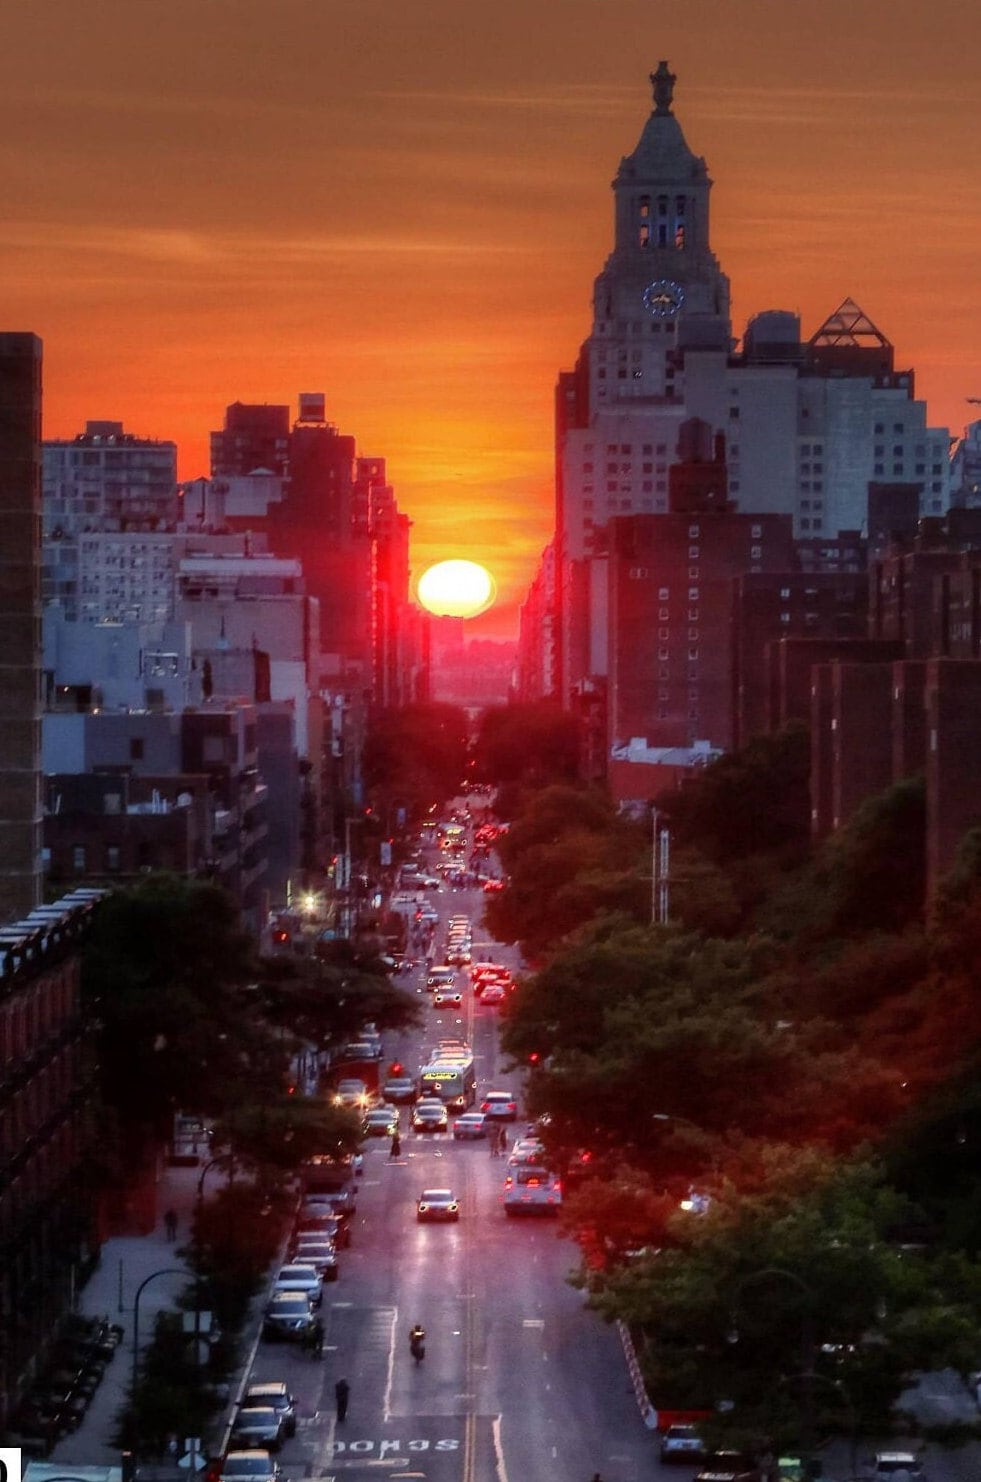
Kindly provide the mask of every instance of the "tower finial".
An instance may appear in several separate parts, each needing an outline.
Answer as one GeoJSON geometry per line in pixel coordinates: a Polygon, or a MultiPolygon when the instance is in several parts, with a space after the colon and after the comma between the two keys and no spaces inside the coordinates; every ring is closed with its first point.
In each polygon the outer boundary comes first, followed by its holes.
{"type": "Polygon", "coordinates": [[[671,107],[676,76],[670,71],[667,60],[661,60],[655,73],[650,73],[650,80],[652,84],[656,116],[667,116],[671,114],[671,107]]]}

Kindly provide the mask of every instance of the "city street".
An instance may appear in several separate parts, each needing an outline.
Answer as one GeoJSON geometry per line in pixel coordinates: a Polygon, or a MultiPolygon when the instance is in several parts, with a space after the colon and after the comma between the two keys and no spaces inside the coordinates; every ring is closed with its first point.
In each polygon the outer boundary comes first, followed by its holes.
{"type": "MultiPolygon", "coordinates": [[[[284,1446],[280,1462],[287,1477],[371,1476],[424,1477],[437,1482],[528,1482],[528,1478],[587,1482],[598,1469],[606,1482],[634,1482],[657,1473],[656,1442],[642,1423],[616,1333],[584,1308],[582,1297],[564,1279],[577,1260],[574,1246],[558,1238],[553,1219],[506,1219],[500,1202],[505,1160],[490,1156],[487,1141],[454,1143],[451,1134],[412,1135],[403,1109],[401,1157],[392,1161],[386,1140],[368,1141],[351,1249],[342,1252],[340,1280],[324,1292],[325,1356],[320,1362],[288,1345],[261,1343],[252,1378],[287,1380],[298,1400],[298,1435],[284,1446]],[[415,1202],[424,1186],[452,1186],[462,1205],[458,1224],[416,1224],[415,1202]],[[351,1383],[350,1409],[344,1424],[334,1422],[334,1384],[342,1376],[351,1383]],[[426,1358],[417,1366],[409,1354],[408,1331],[416,1321],[426,1328],[426,1358]]],[[[462,1036],[474,1044],[479,1094],[486,1089],[520,1089],[517,1078],[499,1073],[495,1010],[476,1005],[468,989],[462,1013],[436,1012],[427,1005],[427,1030],[386,1043],[386,1060],[397,1058],[414,1069],[423,1047],[441,1037],[462,1036]]],[[[474,957],[515,958],[482,942],[479,923],[483,897],[479,891],[444,891],[436,898],[442,917],[463,910],[475,921],[474,957]]],[[[420,969],[400,981],[425,992],[420,969]]]]}

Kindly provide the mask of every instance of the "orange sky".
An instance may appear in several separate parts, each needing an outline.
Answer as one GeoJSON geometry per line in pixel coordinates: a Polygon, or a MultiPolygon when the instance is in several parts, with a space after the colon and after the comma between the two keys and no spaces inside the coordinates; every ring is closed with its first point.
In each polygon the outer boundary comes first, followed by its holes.
{"type": "Polygon", "coordinates": [[[763,307],[798,309],[807,333],[850,294],[897,346],[897,363],[914,366],[933,421],[960,433],[981,390],[979,119],[981,115],[981,4],[976,0],[141,0],[7,0],[0,15],[0,326],[37,331],[45,340],[45,435],[70,436],[89,418],[120,418],[132,432],[177,439],[183,477],[207,471],[207,435],[231,400],[291,402],[300,390],[325,390],[329,414],[366,454],[385,455],[401,507],[413,518],[413,570],[453,555],[484,561],[496,576],[502,599],[479,632],[506,634],[551,528],[553,382],[588,332],[591,283],[612,243],[611,179],[621,156],[633,149],[651,105],[647,74],[663,56],[679,76],[675,109],[691,146],[706,157],[713,178],[712,243],[732,283],[735,331],[763,307]]]}

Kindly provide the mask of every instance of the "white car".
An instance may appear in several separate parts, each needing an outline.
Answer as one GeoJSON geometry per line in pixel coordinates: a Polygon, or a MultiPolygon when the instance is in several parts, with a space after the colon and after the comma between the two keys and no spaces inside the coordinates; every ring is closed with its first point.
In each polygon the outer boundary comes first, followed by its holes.
{"type": "Polygon", "coordinates": [[[340,1107],[365,1111],[369,1103],[369,1094],[367,1086],[364,1081],[356,1078],[347,1078],[339,1081],[334,1094],[334,1104],[340,1107]]]}
{"type": "Polygon", "coordinates": [[[507,1121],[515,1121],[517,1117],[517,1102],[510,1092],[504,1091],[492,1090],[485,1093],[480,1109],[488,1119],[507,1121]]]}
{"type": "Polygon", "coordinates": [[[333,1281],[338,1279],[338,1260],[334,1243],[328,1239],[320,1241],[298,1241],[291,1250],[292,1259],[295,1264],[313,1267],[321,1281],[333,1281]]]}
{"type": "Polygon", "coordinates": [[[448,1111],[441,1101],[434,1098],[419,1101],[413,1110],[412,1117],[412,1129],[417,1132],[441,1132],[447,1130],[448,1122],[448,1111]]]}
{"type": "Polygon", "coordinates": [[[283,1266],[280,1270],[275,1283],[274,1291],[304,1292],[314,1307],[320,1306],[322,1301],[322,1292],[321,1277],[313,1264],[295,1263],[283,1266]]]}
{"type": "Polygon", "coordinates": [[[462,992],[451,985],[436,987],[432,1001],[434,1007],[462,1007],[462,992]]]}
{"type": "Polygon", "coordinates": [[[247,1450],[232,1450],[227,1453],[221,1466],[220,1482],[276,1482],[280,1475],[280,1468],[267,1449],[255,1448],[247,1450]]]}
{"type": "Polygon", "coordinates": [[[485,1114],[478,1112],[466,1112],[457,1117],[453,1123],[453,1136],[455,1140],[473,1140],[484,1138],[487,1133],[485,1114]]]}
{"type": "Polygon", "coordinates": [[[382,1105],[374,1108],[366,1113],[363,1124],[363,1132],[366,1137],[392,1137],[399,1125],[399,1114],[397,1108],[389,1105],[382,1105]]]}
{"type": "Polygon", "coordinates": [[[662,1435],[660,1447],[660,1459],[662,1463],[698,1461],[704,1457],[704,1446],[694,1426],[689,1424],[672,1424],[667,1427],[662,1435]]]}
{"type": "Polygon", "coordinates": [[[459,1203],[453,1191],[447,1188],[425,1189],[417,1202],[417,1222],[444,1221],[459,1221],[459,1203]]]}
{"type": "Polygon", "coordinates": [[[496,1006],[504,1002],[507,996],[507,991],[501,983],[495,982],[486,982],[479,993],[480,1001],[486,1005],[496,1006]]]}
{"type": "Polygon", "coordinates": [[[562,1203],[561,1183],[557,1175],[539,1165],[521,1163],[509,1168],[503,1191],[503,1203],[505,1214],[510,1217],[521,1213],[550,1215],[557,1215],[562,1203]]]}
{"type": "Polygon", "coordinates": [[[875,1479],[897,1479],[902,1478],[903,1482],[925,1482],[925,1475],[920,1457],[916,1453],[907,1451],[880,1452],[875,1456],[871,1476],[875,1479]]]}

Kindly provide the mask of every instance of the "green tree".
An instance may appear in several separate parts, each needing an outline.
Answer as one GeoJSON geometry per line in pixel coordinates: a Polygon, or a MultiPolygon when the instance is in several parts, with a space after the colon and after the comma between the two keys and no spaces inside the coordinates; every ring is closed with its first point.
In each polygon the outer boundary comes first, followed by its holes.
{"type": "Polygon", "coordinates": [[[491,708],[481,714],[473,750],[475,778],[479,781],[496,785],[518,784],[537,789],[554,782],[573,782],[580,773],[581,726],[577,719],[555,702],[546,700],[491,708]]]}
{"type": "Polygon", "coordinates": [[[215,1141],[222,1146],[228,1146],[232,1158],[240,1160],[254,1170],[261,1183],[275,1184],[279,1175],[293,1173],[309,1158],[324,1155],[338,1157],[357,1152],[362,1136],[360,1115],[348,1109],[337,1107],[324,1099],[284,1095],[277,1102],[247,1105],[233,1110],[216,1128],[215,1141]]]}
{"type": "Polygon", "coordinates": [[[818,877],[824,887],[828,904],[830,933],[845,936],[878,930],[899,931],[922,920],[925,890],[925,849],[926,793],[923,778],[909,778],[861,804],[852,818],[827,841],[819,858],[818,877]]]}
{"type": "Polygon", "coordinates": [[[493,935],[502,941],[519,942],[527,959],[540,961],[569,933],[593,917],[620,912],[644,918],[649,911],[650,886],[635,869],[642,836],[634,824],[618,816],[608,796],[597,789],[555,785],[529,795],[526,808],[500,839],[497,848],[508,876],[506,890],[489,898],[485,906],[485,923],[493,935]]]}
{"type": "Polygon", "coordinates": [[[808,731],[797,724],[777,734],[753,737],[744,748],[721,756],[679,790],[659,795],[656,805],[668,823],[677,844],[694,846],[709,859],[722,863],[774,851],[788,851],[799,856],[807,850],[810,834],[810,752],[808,731]]]}
{"type": "Polygon", "coordinates": [[[365,1024],[374,1023],[379,1030],[412,1028],[423,1020],[417,997],[395,985],[381,969],[372,970],[372,958],[364,959],[350,943],[341,941],[324,945],[327,959],[268,958],[262,961],[255,991],[262,1019],[298,1044],[304,1043],[321,1048],[355,1039],[365,1024]]]}
{"type": "Polygon", "coordinates": [[[868,1433],[888,1427],[891,1406],[913,1369],[963,1364],[968,1330],[978,1320],[981,1285],[973,1263],[912,1261],[892,1246],[888,1235],[906,1216],[905,1202],[884,1183],[881,1169],[863,1161],[838,1166],[816,1153],[774,1148],[766,1187],[749,1198],[724,1189],[705,1215],[676,1217],[673,1246],[592,1277],[593,1303],[609,1317],[622,1317],[639,1333],[648,1383],[663,1405],[732,1403],[732,1410],[715,1424],[736,1442],[769,1435],[781,1446],[800,1444],[803,1394],[801,1375],[813,1358],[817,1377],[811,1386],[817,1436],[848,1428],[851,1418],[868,1433]]]}
{"type": "Polygon", "coordinates": [[[446,704],[417,702],[409,705],[376,710],[370,717],[364,752],[364,775],[370,801],[386,815],[394,805],[405,807],[409,816],[424,816],[434,805],[457,793],[466,774],[469,751],[469,732],[466,714],[461,708],[446,704]]]}
{"type": "Polygon", "coordinates": [[[259,1098],[283,1087],[284,1065],[268,1030],[253,1010],[248,985],[253,969],[251,943],[240,927],[236,905],[218,886],[157,874],[129,890],[114,893],[99,909],[82,957],[82,990],[97,1012],[101,1026],[100,1061],[104,1101],[117,1111],[120,1127],[139,1138],[142,1128],[166,1134],[172,1111],[179,1106],[216,1114],[248,1093],[259,1098]]]}

